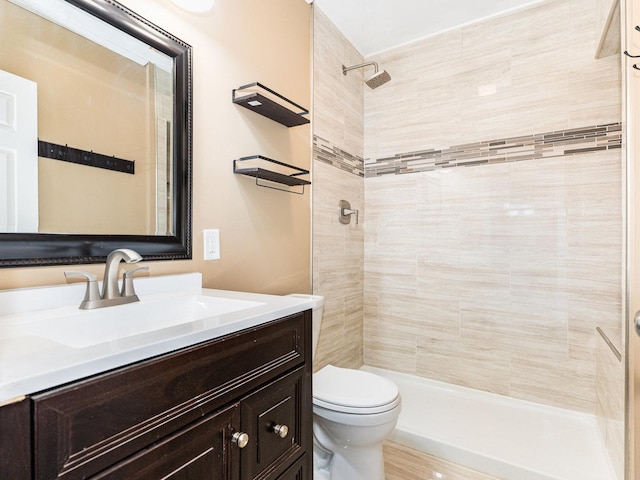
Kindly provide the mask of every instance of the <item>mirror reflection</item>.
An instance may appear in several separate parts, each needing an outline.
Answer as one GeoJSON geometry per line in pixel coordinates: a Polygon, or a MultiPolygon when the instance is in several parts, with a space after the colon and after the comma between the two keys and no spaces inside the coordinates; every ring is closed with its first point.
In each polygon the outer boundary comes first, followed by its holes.
{"type": "Polygon", "coordinates": [[[174,235],[173,200],[174,65],[173,58],[62,0],[0,0],[0,43],[12,47],[0,49],[0,232],[104,235],[174,235]]]}

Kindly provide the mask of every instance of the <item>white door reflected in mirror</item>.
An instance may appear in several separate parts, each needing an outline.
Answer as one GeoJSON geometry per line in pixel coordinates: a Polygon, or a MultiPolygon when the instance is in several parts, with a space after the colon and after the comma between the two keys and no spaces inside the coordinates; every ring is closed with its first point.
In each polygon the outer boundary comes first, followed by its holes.
{"type": "Polygon", "coordinates": [[[38,192],[37,83],[2,70],[0,70],[0,232],[17,232],[26,233],[38,231],[38,192]]]}

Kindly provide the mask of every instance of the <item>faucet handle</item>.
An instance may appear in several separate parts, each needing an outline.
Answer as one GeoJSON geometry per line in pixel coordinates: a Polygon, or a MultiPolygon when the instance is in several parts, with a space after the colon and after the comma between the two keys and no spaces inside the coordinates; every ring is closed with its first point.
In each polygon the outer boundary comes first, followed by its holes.
{"type": "Polygon", "coordinates": [[[78,278],[86,279],[87,285],[84,298],[80,305],[79,309],[91,309],[94,303],[100,300],[100,294],[98,289],[97,276],[94,274],[78,271],[67,271],[63,273],[67,279],[78,278]]]}
{"type": "Polygon", "coordinates": [[[134,289],[133,280],[134,274],[138,272],[149,272],[149,266],[140,266],[140,267],[128,270],[124,272],[123,277],[123,282],[121,292],[121,296],[126,297],[137,297],[134,289]]]}
{"type": "Polygon", "coordinates": [[[67,279],[74,278],[84,278],[87,282],[97,281],[97,275],[90,273],[79,271],[65,271],[64,274],[67,279]]]}

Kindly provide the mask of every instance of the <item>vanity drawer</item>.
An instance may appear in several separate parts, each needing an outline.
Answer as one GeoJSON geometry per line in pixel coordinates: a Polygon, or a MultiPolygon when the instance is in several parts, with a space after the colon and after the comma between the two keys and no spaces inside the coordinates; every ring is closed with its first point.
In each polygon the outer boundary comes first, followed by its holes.
{"type": "Polygon", "coordinates": [[[305,387],[305,368],[299,368],[293,372],[266,385],[242,400],[241,405],[241,429],[249,434],[250,442],[241,452],[241,480],[252,480],[256,478],[275,478],[306,450],[311,451],[311,445],[307,444],[312,437],[306,429],[311,426],[311,407],[308,403],[305,387]]]}
{"type": "Polygon", "coordinates": [[[267,382],[304,363],[310,355],[310,310],[251,329],[126,367],[33,396],[35,479],[48,479],[63,477],[67,479],[85,478],[103,470],[202,417],[244,396],[267,382]]]}

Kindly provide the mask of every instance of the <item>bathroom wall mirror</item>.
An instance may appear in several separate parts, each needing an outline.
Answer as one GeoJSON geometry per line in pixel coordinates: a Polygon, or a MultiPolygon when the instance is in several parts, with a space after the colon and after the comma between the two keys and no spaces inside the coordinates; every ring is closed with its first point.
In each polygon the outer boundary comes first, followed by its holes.
{"type": "Polygon", "coordinates": [[[0,0],[0,44],[11,47],[0,49],[0,267],[103,262],[109,251],[121,247],[135,248],[146,260],[191,259],[191,148],[192,142],[191,47],[113,0],[0,0]]]}

